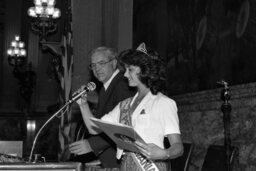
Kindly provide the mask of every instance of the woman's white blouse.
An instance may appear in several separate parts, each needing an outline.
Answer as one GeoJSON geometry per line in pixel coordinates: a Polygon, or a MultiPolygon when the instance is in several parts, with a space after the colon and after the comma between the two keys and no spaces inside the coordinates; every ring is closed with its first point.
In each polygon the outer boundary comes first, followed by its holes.
{"type": "MultiPolygon", "coordinates": [[[[180,134],[178,114],[177,113],[177,107],[175,101],[166,96],[160,93],[153,95],[150,91],[143,99],[134,111],[132,115],[132,125],[136,131],[143,139],[147,143],[153,143],[157,145],[163,149],[163,140],[165,135],[172,134],[180,134]]],[[[112,111],[102,117],[101,119],[107,121],[115,123],[119,123],[120,111],[120,104],[118,104],[112,111]]],[[[138,94],[133,97],[132,104],[134,100],[138,94]]]]}

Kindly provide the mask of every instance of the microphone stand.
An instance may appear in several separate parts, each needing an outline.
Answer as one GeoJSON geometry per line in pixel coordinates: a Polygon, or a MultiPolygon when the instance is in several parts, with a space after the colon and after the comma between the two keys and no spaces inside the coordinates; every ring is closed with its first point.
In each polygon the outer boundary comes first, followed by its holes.
{"type": "Polygon", "coordinates": [[[231,152],[231,148],[230,131],[230,116],[231,110],[232,108],[230,103],[229,102],[231,96],[230,93],[229,88],[227,82],[226,84],[225,82],[224,87],[221,92],[221,99],[224,101],[221,107],[221,111],[223,112],[223,116],[224,130],[224,141],[225,151],[226,167],[226,171],[230,171],[231,169],[230,157],[231,152]]]}
{"type": "Polygon", "coordinates": [[[49,118],[43,125],[39,130],[36,135],[33,142],[29,158],[29,162],[32,162],[32,157],[35,146],[36,143],[39,135],[45,126],[56,116],[65,108],[76,100],[78,99],[79,95],[83,94],[85,92],[81,93],[77,96],[74,98],[73,98],[70,100],[62,107],[49,118]]]}

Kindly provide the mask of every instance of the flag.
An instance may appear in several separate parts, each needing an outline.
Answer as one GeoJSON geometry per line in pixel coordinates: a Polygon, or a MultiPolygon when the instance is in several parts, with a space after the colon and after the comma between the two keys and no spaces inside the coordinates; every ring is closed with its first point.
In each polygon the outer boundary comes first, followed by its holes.
{"type": "MultiPolygon", "coordinates": [[[[65,0],[63,1],[64,5],[64,8],[62,16],[64,17],[64,32],[62,38],[62,46],[61,51],[62,49],[61,58],[62,69],[59,73],[59,77],[61,86],[61,90],[59,96],[60,104],[63,106],[70,99],[71,95],[72,82],[73,62],[73,43],[72,22],[72,3],[71,5],[72,0],[65,0]]],[[[62,111],[62,117],[60,117],[59,134],[59,139],[60,147],[58,156],[60,161],[64,161],[68,159],[69,157],[69,153],[68,146],[70,142],[71,125],[70,120],[71,122],[71,108],[68,106],[66,110],[62,111]]]]}

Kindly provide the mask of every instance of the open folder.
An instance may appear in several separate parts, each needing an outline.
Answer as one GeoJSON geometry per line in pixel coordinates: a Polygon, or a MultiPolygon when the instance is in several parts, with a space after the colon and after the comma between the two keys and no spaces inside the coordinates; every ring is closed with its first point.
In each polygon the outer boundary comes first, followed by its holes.
{"type": "Polygon", "coordinates": [[[130,126],[118,123],[113,123],[109,122],[94,118],[91,118],[92,121],[107,135],[116,143],[119,148],[134,152],[139,152],[139,151],[134,142],[137,141],[142,142],[140,143],[145,143],[143,140],[134,129],[130,126]]]}

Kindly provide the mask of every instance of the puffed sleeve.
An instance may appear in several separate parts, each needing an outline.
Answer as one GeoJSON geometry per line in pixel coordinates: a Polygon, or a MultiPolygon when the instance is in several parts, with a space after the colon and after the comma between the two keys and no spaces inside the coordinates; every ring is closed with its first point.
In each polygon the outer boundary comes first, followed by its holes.
{"type": "Polygon", "coordinates": [[[117,105],[116,105],[114,109],[108,113],[104,115],[101,119],[102,120],[114,123],[119,123],[120,113],[120,103],[117,105]]]}
{"type": "Polygon", "coordinates": [[[180,134],[179,121],[178,115],[177,110],[178,112],[177,106],[175,101],[169,98],[163,98],[160,103],[162,104],[158,104],[161,106],[160,117],[161,123],[163,123],[163,127],[164,133],[165,135],[172,134],[180,134]]]}

